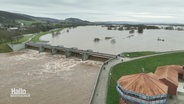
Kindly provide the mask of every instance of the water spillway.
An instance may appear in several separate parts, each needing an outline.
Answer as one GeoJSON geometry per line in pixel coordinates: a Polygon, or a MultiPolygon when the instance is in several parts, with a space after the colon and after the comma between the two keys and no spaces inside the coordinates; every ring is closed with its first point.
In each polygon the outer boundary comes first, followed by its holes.
{"type": "Polygon", "coordinates": [[[51,54],[65,54],[66,57],[70,57],[72,56],[77,57],[81,57],[84,61],[89,59],[90,60],[94,60],[105,61],[112,58],[116,57],[116,55],[104,53],[96,52],[91,51],[93,50],[83,50],[76,48],[69,48],[62,46],[52,46],[48,44],[38,43],[31,42],[27,42],[25,45],[27,49],[28,48],[39,50],[39,52],[51,52],[51,54]]]}

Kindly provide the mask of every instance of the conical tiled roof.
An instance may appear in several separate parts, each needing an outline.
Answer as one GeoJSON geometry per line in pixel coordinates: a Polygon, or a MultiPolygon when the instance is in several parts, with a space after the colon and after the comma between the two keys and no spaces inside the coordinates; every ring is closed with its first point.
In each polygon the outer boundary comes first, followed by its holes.
{"type": "Polygon", "coordinates": [[[148,74],[142,73],[138,74],[136,74],[124,76],[119,79],[118,82],[121,87],[127,90],[133,91],[137,93],[143,94],[148,96],[152,96],[164,94],[167,94],[168,88],[167,86],[160,81],[159,80],[157,76],[152,73],[146,73],[148,74]]]}

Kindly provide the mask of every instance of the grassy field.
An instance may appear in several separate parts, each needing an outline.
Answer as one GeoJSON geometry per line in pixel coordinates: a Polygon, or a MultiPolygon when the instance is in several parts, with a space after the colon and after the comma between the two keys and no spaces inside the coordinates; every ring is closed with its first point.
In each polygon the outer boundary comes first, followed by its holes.
{"type": "Polygon", "coordinates": [[[159,52],[146,51],[142,51],[144,52],[134,52],[126,53],[122,53],[122,55],[125,55],[123,56],[131,58],[138,57],[148,55],[157,54],[159,52]]]}
{"type": "Polygon", "coordinates": [[[50,33],[48,32],[41,32],[37,34],[36,34],[34,38],[33,37],[31,41],[34,42],[40,42],[40,39],[39,38],[44,35],[50,33]]]}
{"type": "MultiPolygon", "coordinates": [[[[6,42],[4,43],[0,43],[0,53],[12,52],[10,51],[12,51],[11,48],[6,44],[11,42],[6,42]]],[[[12,44],[18,44],[26,41],[33,36],[23,36],[23,37],[17,40],[12,41],[12,44]]]]}
{"type": "Polygon", "coordinates": [[[31,39],[32,35],[29,36],[24,36],[17,40],[12,41],[12,44],[17,44],[28,41],[30,37],[31,39]]]}
{"type": "MultiPolygon", "coordinates": [[[[8,43],[9,43],[11,42],[6,42],[4,43],[0,43],[0,53],[11,52],[12,51],[7,44],[8,43]]],[[[34,38],[31,39],[32,42],[40,42],[40,39],[39,38],[44,35],[52,32],[50,31],[46,31],[48,32],[42,32],[35,34],[33,35],[35,35],[34,38]]],[[[14,40],[12,43],[14,44],[18,44],[23,42],[27,42],[25,41],[29,40],[29,38],[33,37],[31,36],[23,36],[23,37],[17,40],[14,40]]],[[[59,31],[60,31],[64,28],[60,28],[60,29],[53,30],[54,32],[59,31]]]]}
{"type": "MultiPolygon", "coordinates": [[[[35,35],[35,37],[30,41],[35,42],[40,42],[40,37],[47,34],[51,33],[51,31],[46,31],[48,32],[41,32],[35,35]]],[[[64,28],[59,28],[61,29],[54,30],[54,32],[59,31],[60,31],[64,28]]]]}
{"type": "Polygon", "coordinates": [[[23,23],[27,26],[31,26],[31,24],[36,23],[44,23],[44,21],[38,20],[27,21],[25,20],[16,20],[16,22],[21,23],[23,23]]]}
{"type": "Polygon", "coordinates": [[[7,44],[8,43],[1,43],[0,46],[0,53],[11,52],[12,51],[7,44]]]}
{"type": "Polygon", "coordinates": [[[136,73],[140,73],[143,71],[140,69],[144,68],[145,69],[145,73],[150,72],[154,72],[155,70],[158,66],[174,64],[179,65],[183,65],[184,63],[184,52],[178,52],[180,53],[175,53],[162,55],[150,57],[148,58],[140,59],[128,62],[122,63],[117,65],[112,68],[112,74],[109,82],[107,98],[107,104],[119,104],[119,99],[120,97],[116,90],[116,83],[119,78],[124,75],[134,74],[136,73]]]}

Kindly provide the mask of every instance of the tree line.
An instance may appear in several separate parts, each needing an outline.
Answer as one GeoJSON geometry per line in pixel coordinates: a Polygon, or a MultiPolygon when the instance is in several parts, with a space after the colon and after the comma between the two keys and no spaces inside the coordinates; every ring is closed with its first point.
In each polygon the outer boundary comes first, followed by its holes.
{"type": "MultiPolygon", "coordinates": [[[[3,24],[3,27],[0,27],[0,43],[12,41],[19,38],[24,34],[30,34],[35,33],[44,32],[57,28],[61,28],[70,27],[74,26],[72,24],[68,24],[54,23],[56,24],[52,23],[33,23],[29,26],[21,27],[19,25],[11,24],[3,24]],[[14,30],[10,30],[11,27],[16,27],[19,29],[14,30]]],[[[76,23],[75,26],[77,26],[76,23]]]]}

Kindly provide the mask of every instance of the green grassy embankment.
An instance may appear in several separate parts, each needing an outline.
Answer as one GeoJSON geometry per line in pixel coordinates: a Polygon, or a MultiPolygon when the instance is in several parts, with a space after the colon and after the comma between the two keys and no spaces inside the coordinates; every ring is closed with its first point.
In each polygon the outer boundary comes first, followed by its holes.
{"type": "Polygon", "coordinates": [[[17,40],[12,41],[11,43],[14,44],[18,44],[28,41],[30,37],[31,39],[32,35],[28,36],[24,36],[17,40]]]}
{"type": "Polygon", "coordinates": [[[8,43],[0,43],[0,53],[11,52],[12,51],[10,47],[6,44],[8,43]]]}
{"type": "Polygon", "coordinates": [[[119,104],[119,99],[120,97],[116,90],[116,83],[119,78],[124,75],[126,75],[140,73],[142,72],[142,68],[144,68],[145,72],[145,73],[150,72],[154,72],[157,67],[159,66],[175,64],[178,65],[183,65],[184,63],[184,52],[180,52],[176,53],[172,53],[163,55],[149,57],[147,58],[140,59],[127,62],[121,63],[117,65],[116,65],[112,68],[111,77],[109,81],[108,92],[106,102],[107,100],[107,104],[119,104]]]}
{"type": "Polygon", "coordinates": [[[12,52],[11,51],[13,50],[7,45],[8,43],[15,44],[21,44],[19,43],[26,42],[28,39],[29,41],[29,38],[33,37],[31,36],[24,36],[20,38],[11,42],[8,42],[0,43],[0,53],[12,52]]]}
{"type": "Polygon", "coordinates": [[[42,32],[35,34],[35,36],[30,40],[33,42],[40,42],[40,37],[49,33],[50,32],[42,32]]]}
{"type": "MultiPolygon", "coordinates": [[[[41,32],[36,34],[34,38],[33,37],[31,41],[34,42],[40,42],[40,37],[47,34],[51,33],[51,31],[46,31],[48,32],[41,32]]],[[[60,31],[64,28],[59,28],[61,29],[54,30],[54,32],[59,31],[60,31]]]]}
{"type": "MultiPolygon", "coordinates": [[[[1,53],[11,52],[12,51],[10,47],[9,49],[9,46],[7,44],[11,42],[3,42],[5,43],[0,43],[0,53],[1,53]]],[[[35,36],[29,41],[36,42],[40,42],[40,37],[49,33],[51,33],[51,31],[46,31],[48,32],[42,32],[35,34],[34,33],[35,36]]],[[[29,40],[29,38],[33,37],[31,36],[24,36],[20,38],[20,39],[12,41],[13,44],[19,44],[25,42],[29,40]]],[[[54,32],[59,31],[60,31],[64,28],[62,28],[54,30],[54,32]]]]}
{"type": "Polygon", "coordinates": [[[122,53],[122,55],[125,55],[123,56],[131,58],[143,56],[156,54],[160,52],[145,51],[141,52],[134,52],[126,53],[122,53]]]}

